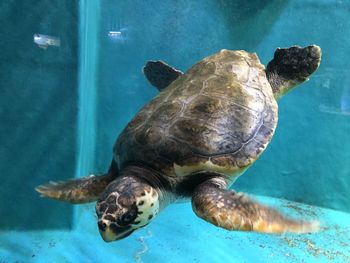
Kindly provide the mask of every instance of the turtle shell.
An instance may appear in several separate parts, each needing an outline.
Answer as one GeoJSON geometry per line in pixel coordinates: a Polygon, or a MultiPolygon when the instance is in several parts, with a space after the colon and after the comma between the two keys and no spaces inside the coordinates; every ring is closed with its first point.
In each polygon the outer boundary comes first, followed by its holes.
{"type": "Polygon", "coordinates": [[[265,71],[256,54],[252,54],[244,51],[235,51],[223,50],[218,53],[204,59],[196,64],[184,74],[178,78],[149,103],[141,109],[121,133],[114,147],[114,156],[121,168],[131,163],[143,163],[161,172],[167,176],[184,176],[198,172],[205,171],[215,172],[232,176],[238,174],[254,162],[264,150],[271,139],[277,123],[277,104],[273,95],[272,89],[266,77],[265,71]]]}

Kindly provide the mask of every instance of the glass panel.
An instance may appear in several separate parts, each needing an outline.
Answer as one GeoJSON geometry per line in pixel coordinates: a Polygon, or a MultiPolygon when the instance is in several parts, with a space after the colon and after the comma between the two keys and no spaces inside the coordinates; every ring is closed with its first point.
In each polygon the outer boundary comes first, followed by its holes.
{"type": "Polygon", "coordinates": [[[0,77],[1,81],[0,112],[1,123],[0,128],[1,143],[0,152],[0,178],[2,187],[0,193],[1,204],[0,209],[0,228],[26,230],[38,229],[69,228],[72,224],[72,207],[59,203],[55,204],[38,198],[38,194],[34,191],[34,187],[50,179],[59,180],[74,177],[76,160],[77,110],[78,91],[77,86],[78,40],[77,5],[75,1],[60,1],[41,0],[34,4],[29,1],[21,1],[8,0],[0,2],[0,23],[2,27],[2,39],[0,43],[0,77]]]}

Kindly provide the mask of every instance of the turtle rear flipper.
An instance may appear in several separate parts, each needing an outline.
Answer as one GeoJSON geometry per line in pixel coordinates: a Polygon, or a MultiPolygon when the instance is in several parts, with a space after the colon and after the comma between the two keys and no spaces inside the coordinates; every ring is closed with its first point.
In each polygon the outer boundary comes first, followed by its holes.
{"type": "Polygon", "coordinates": [[[295,46],[288,48],[279,48],[275,51],[273,59],[267,64],[266,74],[269,82],[273,90],[274,95],[277,100],[294,87],[306,81],[312,73],[316,71],[320,64],[322,52],[320,47],[315,45],[304,47],[295,46]]]}
{"type": "Polygon", "coordinates": [[[222,183],[211,180],[197,187],[192,197],[192,206],[195,213],[201,218],[217,226],[230,230],[251,231],[277,234],[286,232],[297,233],[307,233],[319,231],[319,226],[318,222],[308,222],[291,219],[286,217],[276,210],[260,204],[244,195],[230,190],[222,189],[222,183]]]}
{"type": "Polygon", "coordinates": [[[150,83],[154,86],[160,91],[161,91],[171,84],[174,80],[183,74],[182,72],[172,67],[161,61],[148,61],[144,67],[143,72],[146,77],[150,83]]]}
{"type": "Polygon", "coordinates": [[[114,178],[106,174],[104,175],[92,175],[84,177],[77,179],[73,179],[61,182],[50,182],[47,184],[41,185],[35,188],[36,191],[40,193],[42,197],[46,197],[54,199],[68,202],[76,204],[83,203],[91,202],[97,200],[99,196],[106,187],[114,178]]]}

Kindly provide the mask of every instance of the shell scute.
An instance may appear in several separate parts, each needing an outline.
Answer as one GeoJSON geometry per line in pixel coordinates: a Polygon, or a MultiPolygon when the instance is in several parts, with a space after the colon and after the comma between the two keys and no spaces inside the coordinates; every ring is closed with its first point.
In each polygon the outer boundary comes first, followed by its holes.
{"type": "Polygon", "coordinates": [[[230,174],[242,171],[252,164],[264,150],[271,139],[277,123],[277,104],[273,95],[272,89],[267,80],[264,68],[255,54],[251,54],[244,51],[232,51],[225,50],[204,59],[196,64],[183,75],[179,77],[139,112],[126,128],[120,136],[115,147],[116,155],[120,157],[121,163],[133,161],[145,163],[159,170],[168,176],[176,176],[194,172],[202,169],[217,172],[230,174]]]}

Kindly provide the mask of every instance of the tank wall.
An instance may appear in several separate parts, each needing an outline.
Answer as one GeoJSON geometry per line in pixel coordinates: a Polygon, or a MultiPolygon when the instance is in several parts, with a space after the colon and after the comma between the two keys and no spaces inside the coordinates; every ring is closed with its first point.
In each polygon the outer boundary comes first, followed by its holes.
{"type": "Polygon", "coordinates": [[[74,177],[76,160],[77,106],[78,97],[77,80],[77,62],[78,8],[77,1],[66,0],[62,1],[41,0],[37,1],[26,1],[9,0],[0,2],[0,19],[1,29],[0,54],[0,121],[0,179],[1,183],[0,200],[0,230],[9,229],[26,230],[56,228],[69,228],[72,223],[72,206],[43,199],[34,191],[34,187],[50,180],[61,180],[65,178],[74,177]],[[55,36],[61,38],[61,47],[48,47],[46,50],[38,47],[33,41],[33,33],[55,36]]]}
{"type": "Polygon", "coordinates": [[[256,194],[264,194],[349,211],[350,185],[350,169],[346,162],[350,156],[350,143],[348,139],[350,132],[350,117],[348,78],[349,63],[345,55],[349,53],[350,26],[347,18],[350,5],[345,1],[326,0],[320,1],[223,1],[120,1],[105,0],[101,8],[101,21],[100,34],[101,44],[98,74],[96,170],[106,170],[110,161],[112,146],[117,135],[137,111],[158,92],[150,86],[143,77],[141,69],[147,60],[163,60],[184,71],[201,58],[221,49],[244,49],[258,54],[264,64],[270,60],[276,47],[284,47],[296,44],[300,45],[319,44],[323,50],[322,65],[309,81],[280,101],[279,124],[274,139],[260,160],[239,179],[233,188],[256,194]],[[112,35],[108,35],[109,31],[120,31],[112,35]]]}

